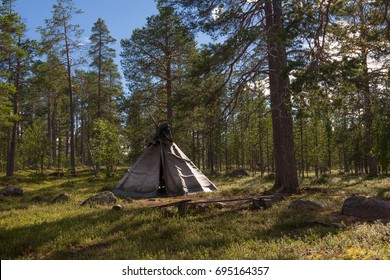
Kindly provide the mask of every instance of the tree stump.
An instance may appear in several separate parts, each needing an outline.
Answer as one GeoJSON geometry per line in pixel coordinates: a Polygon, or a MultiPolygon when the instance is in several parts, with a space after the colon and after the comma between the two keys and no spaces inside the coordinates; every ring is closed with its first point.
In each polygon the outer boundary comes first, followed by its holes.
{"type": "Polygon", "coordinates": [[[183,204],[178,204],[178,213],[181,215],[185,215],[187,208],[187,203],[181,203],[183,204]]]}

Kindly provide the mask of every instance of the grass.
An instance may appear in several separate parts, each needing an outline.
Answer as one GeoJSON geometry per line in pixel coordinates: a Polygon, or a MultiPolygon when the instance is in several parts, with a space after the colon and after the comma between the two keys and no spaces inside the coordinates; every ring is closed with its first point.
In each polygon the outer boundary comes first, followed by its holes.
{"type": "MultiPolygon", "coordinates": [[[[344,199],[353,194],[359,194],[378,197],[385,200],[390,200],[390,178],[367,179],[363,177],[347,176],[333,176],[320,181],[306,179],[301,182],[302,194],[292,196],[268,209],[260,211],[251,210],[248,204],[230,204],[220,210],[215,207],[199,210],[191,210],[184,216],[179,215],[176,208],[156,208],[150,207],[173,201],[167,198],[159,198],[152,200],[136,200],[129,202],[123,199],[118,202],[124,206],[124,211],[113,211],[110,206],[79,206],[82,201],[101,190],[114,187],[120,176],[109,180],[103,178],[95,179],[89,170],[80,170],[76,178],[58,178],[48,175],[44,176],[28,171],[19,172],[14,178],[0,177],[0,187],[11,185],[21,186],[26,194],[22,197],[0,197],[0,259],[390,259],[390,225],[383,222],[370,222],[351,218],[340,214],[341,207],[344,199]],[[294,199],[309,199],[322,205],[326,209],[322,212],[305,212],[288,209],[288,204],[294,199]],[[49,203],[53,198],[64,192],[68,193],[72,200],[61,204],[49,203]]],[[[212,179],[220,189],[216,192],[198,194],[190,198],[196,200],[238,197],[256,195],[272,187],[272,182],[256,177],[236,178],[216,177],[212,179]]]]}

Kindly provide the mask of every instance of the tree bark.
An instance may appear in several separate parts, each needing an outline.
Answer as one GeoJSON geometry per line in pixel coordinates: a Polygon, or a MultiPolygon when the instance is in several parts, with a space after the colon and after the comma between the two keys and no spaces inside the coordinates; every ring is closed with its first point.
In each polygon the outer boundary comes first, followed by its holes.
{"type": "Polygon", "coordinates": [[[101,32],[100,30],[99,39],[98,62],[98,118],[101,118],[102,116],[101,102],[102,94],[102,43],[102,37],[101,32]]]}
{"type": "Polygon", "coordinates": [[[69,91],[69,103],[70,101],[69,107],[70,129],[70,155],[71,169],[72,175],[76,175],[75,152],[75,132],[74,113],[73,90],[72,80],[71,73],[71,65],[70,56],[69,43],[67,33],[67,28],[66,21],[64,18],[63,22],[64,26],[65,45],[66,49],[67,67],[67,76],[69,91]]]}
{"type": "Polygon", "coordinates": [[[173,118],[173,112],[172,93],[173,90],[172,79],[171,64],[170,59],[168,59],[166,73],[166,86],[167,106],[166,108],[167,112],[167,121],[169,125],[171,128],[172,130],[173,118]]]}
{"type": "Polygon", "coordinates": [[[365,145],[365,156],[367,157],[368,171],[370,176],[378,176],[378,166],[377,159],[373,156],[371,152],[373,147],[372,138],[373,116],[372,118],[371,102],[370,89],[368,76],[367,55],[366,53],[364,56],[364,71],[363,69],[364,75],[363,83],[364,101],[364,113],[363,115],[365,127],[364,129],[365,145]]]}
{"type": "MultiPolygon", "coordinates": [[[[19,120],[14,120],[12,128],[10,131],[9,140],[9,148],[7,158],[7,162],[6,177],[13,176],[15,171],[15,164],[17,137],[17,132],[19,124],[19,120]]],[[[20,81],[21,63],[19,55],[17,56],[16,73],[14,85],[15,85],[15,91],[12,102],[13,104],[13,112],[14,116],[19,116],[19,101],[20,81]]],[[[19,35],[18,42],[18,47],[20,47],[21,39],[19,35]]],[[[9,62],[9,68],[11,68],[11,59],[9,62]]]]}
{"type": "Polygon", "coordinates": [[[291,113],[289,103],[289,98],[288,87],[289,81],[288,74],[283,72],[287,62],[286,51],[284,43],[281,38],[282,28],[282,1],[274,0],[265,2],[266,23],[268,46],[268,53],[269,75],[272,120],[275,155],[275,188],[285,193],[295,193],[299,191],[299,187],[296,168],[295,155],[293,137],[293,126],[291,113]]]}
{"type": "Polygon", "coordinates": [[[368,70],[368,61],[369,50],[367,47],[367,43],[369,40],[368,28],[363,3],[359,2],[358,6],[359,10],[360,24],[360,43],[362,59],[363,69],[363,74],[361,88],[363,92],[363,111],[364,127],[365,149],[365,156],[368,167],[368,171],[370,176],[377,176],[378,174],[377,160],[371,153],[373,146],[372,135],[373,119],[371,107],[370,77],[368,70]]]}
{"type": "Polygon", "coordinates": [[[301,174],[301,178],[304,179],[305,177],[305,168],[304,151],[304,145],[303,120],[303,116],[300,116],[299,120],[300,138],[300,150],[301,154],[300,155],[301,163],[300,170],[301,174]]]}

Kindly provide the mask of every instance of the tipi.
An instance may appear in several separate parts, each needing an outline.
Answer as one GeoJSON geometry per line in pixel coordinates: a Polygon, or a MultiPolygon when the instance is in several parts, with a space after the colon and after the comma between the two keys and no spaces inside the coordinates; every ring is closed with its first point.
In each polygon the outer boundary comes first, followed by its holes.
{"type": "Polygon", "coordinates": [[[168,123],[163,123],[158,128],[156,133],[142,154],[119,182],[113,192],[118,195],[128,196],[138,198],[154,197],[163,195],[172,196],[184,195],[189,193],[200,192],[208,192],[218,189],[194,164],[180,149],[172,140],[170,129],[168,123]]]}

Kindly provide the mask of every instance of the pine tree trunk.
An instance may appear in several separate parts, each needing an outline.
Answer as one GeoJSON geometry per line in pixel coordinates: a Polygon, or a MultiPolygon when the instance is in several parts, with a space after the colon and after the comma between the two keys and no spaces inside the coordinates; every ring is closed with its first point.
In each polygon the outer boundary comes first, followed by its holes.
{"type": "Polygon", "coordinates": [[[54,166],[54,159],[51,146],[53,145],[52,138],[53,140],[53,134],[52,127],[53,129],[52,120],[52,100],[50,94],[50,92],[47,96],[47,105],[48,109],[47,120],[47,139],[50,147],[49,150],[49,158],[48,165],[49,169],[52,165],[53,164],[54,166]]]}
{"type": "Polygon", "coordinates": [[[361,42],[361,51],[363,67],[363,72],[362,83],[361,87],[364,95],[363,106],[364,131],[365,145],[365,152],[366,162],[368,166],[368,172],[370,176],[378,176],[378,166],[377,159],[373,156],[371,152],[373,147],[372,134],[373,120],[372,122],[371,97],[369,79],[368,67],[368,63],[367,59],[369,54],[369,50],[366,42],[369,41],[368,29],[366,21],[364,8],[361,2],[359,4],[360,30],[361,42]]]}
{"type": "Polygon", "coordinates": [[[58,150],[57,154],[58,152],[57,161],[57,173],[59,179],[61,176],[61,164],[62,158],[61,158],[62,142],[62,138],[60,135],[58,138],[58,150]]]}
{"type": "Polygon", "coordinates": [[[167,121],[171,128],[174,128],[172,127],[173,121],[173,113],[172,94],[173,87],[172,85],[171,74],[172,76],[171,69],[170,61],[167,65],[166,75],[167,77],[166,86],[167,104],[167,109],[166,107],[167,113],[167,121]]]}
{"type": "MultiPolygon", "coordinates": [[[[7,161],[7,165],[6,176],[13,176],[15,171],[15,164],[17,137],[17,132],[19,124],[19,120],[15,120],[12,127],[10,136],[8,156],[7,161]]],[[[19,102],[20,80],[20,71],[21,71],[20,67],[21,67],[20,59],[18,56],[17,61],[16,69],[15,86],[15,93],[13,97],[12,104],[13,102],[13,114],[16,116],[20,115],[19,114],[19,102]]],[[[21,38],[19,36],[18,41],[18,47],[20,47],[20,42],[21,38]]],[[[9,67],[11,68],[11,61],[9,67]]]]}
{"type": "Polygon", "coordinates": [[[304,151],[304,143],[303,122],[303,118],[304,117],[300,116],[299,124],[301,125],[299,126],[300,132],[300,150],[301,154],[300,156],[301,160],[301,164],[300,169],[302,179],[303,178],[305,178],[305,168],[304,151]]]}
{"type": "MultiPolygon", "coordinates": [[[[265,176],[264,175],[264,157],[263,152],[264,154],[263,139],[263,134],[262,127],[263,125],[261,121],[261,115],[260,113],[259,120],[259,124],[258,122],[259,130],[259,164],[261,177],[265,176]]],[[[257,167],[256,165],[255,168],[257,167]]]]}
{"type": "Polygon", "coordinates": [[[70,56],[69,43],[67,35],[67,29],[66,22],[64,19],[64,24],[65,44],[66,48],[67,68],[67,78],[68,82],[69,100],[70,104],[69,105],[69,110],[70,132],[70,155],[71,169],[72,175],[76,175],[75,153],[75,133],[74,112],[73,91],[71,72],[71,65],[70,56]]]}
{"type": "Polygon", "coordinates": [[[98,54],[99,58],[98,56],[98,118],[101,118],[102,116],[101,100],[102,96],[102,45],[101,40],[102,42],[101,36],[101,32],[100,35],[100,40],[98,54]]]}
{"type": "Polygon", "coordinates": [[[284,67],[286,66],[287,60],[285,47],[281,37],[282,29],[282,5],[281,1],[274,0],[265,3],[266,21],[266,26],[268,33],[268,55],[269,73],[270,91],[272,118],[273,133],[274,139],[275,167],[275,187],[281,191],[287,193],[295,193],[299,191],[298,179],[297,177],[295,157],[293,137],[293,127],[292,118],[289,106],[288,82],[289,82],[287,73],[283,73],[284,67]]]}
{"type": "Polygon", "coordinates": [[[365,127],[364,125],[365,148],[365,154],[367,158],[368,172],[370,176],[378,176],[378,166],[377,159],[373,156],[371,152],[373,147],[372,138],[372,129],[373,125],[371,105],[371,100],[369,82],[368,76],[367,55],[365,55],[364,58],[364,66],[363,64],[364,70],[363,88],[364,96],[364,121],[365,127]]]}

